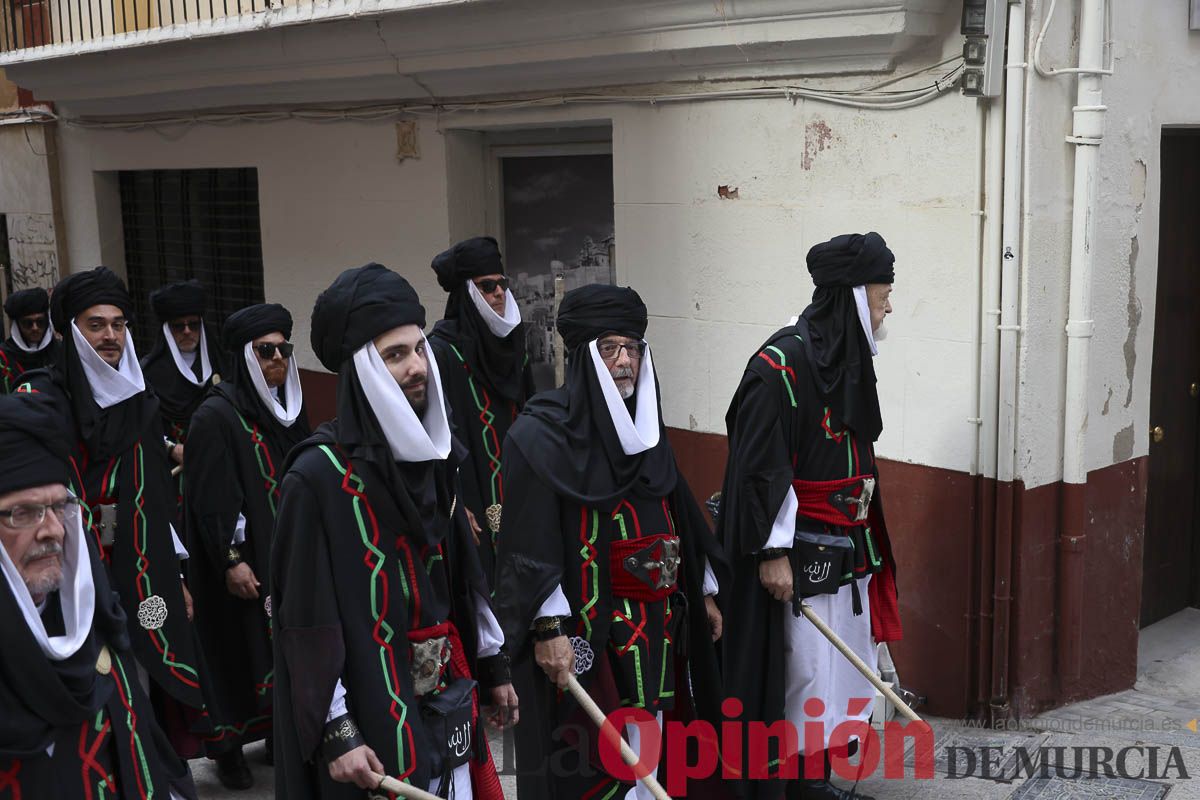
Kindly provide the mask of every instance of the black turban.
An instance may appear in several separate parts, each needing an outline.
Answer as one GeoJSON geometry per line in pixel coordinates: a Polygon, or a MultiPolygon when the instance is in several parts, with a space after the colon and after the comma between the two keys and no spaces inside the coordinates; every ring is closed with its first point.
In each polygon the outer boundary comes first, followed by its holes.
{"type": "Polygon", "coordinates": [[[160,322],[166,322],[190,315],[203,315],[206,303],[206,291],[197,279],[190,280],[166,285],[150,293],[149,300],[155,314],[160,322]]]}
{"type": "Polygon", "coordinates": [[[63,417],[45,395],[34,393],[15,393],[0,397],[0,494],[51,484],[68,484],[68,443],[64,434],[63,417]]]}
{"type": "Polygon", "coordinates": [[[445,291],[450,292],[461,287],[466,280],[484,275],[505,274],[497,241],[492,237],[475,237],[458,243],[436,256],[432,262],[432,267],[436,274],[439,284],[445,291]]]}
{"type": "Polygon", "coordinates": [[[100,266],[86,271],[73,273],[60,281],[53,291],[51,302],[51,322],[57,330],[64,332],[69,330],[69,322],[90,307],[98,305],[113,305],[122,310],[127,322],[132,321],[133,304],[124,282],[107,267],[100,266]]]}
{"type": "Polygon", "coordinates": [[[280,332],[287,339],[291,338],[293,322],[292,317],[288,310],[279,303],[253,305],[236,311],[227,318],[222,329],[222,344],[229,350],[239,349],[252,340],[273,332],[280,332]]]}
{"type": "Polygon", "coordinates": [[[39,287],[12,292],[4,302],[4,312],[11,322],[15,322],[20,318],[33,314],[49,312],[49,295],[45,289],[39,287]]]}
{"type": "Polygon", "coordinates": [[[336,373],[357,350],[380,334],[400,326],[414,324],[423,329],[426,321],[425,312],[414,289],[402,276],[379,264],[371,263],[364,266],[343,271],[317,299],[312,313],[311,330],[311,344],[318,358],[327,369],[336,373]]]}
{"type": "Polygon", "coordinates": [[[647,309],[637,292],[630,287],[618,287],[605,284],[592,284],[573,289],[565,294],[559,308],[556,325],[568,352],[607,333],[612,332],[638,339],[643,338],[647,325],[647,309]]]}
{"type": "Polygon", "coordinates": [[[894,256],[882,237],[876,231],[865,234],[842,234],[826,242],[813,246],[807,254],[807,267],[817,288],[850,288],[871,283],[894,284],[894,256]]]}

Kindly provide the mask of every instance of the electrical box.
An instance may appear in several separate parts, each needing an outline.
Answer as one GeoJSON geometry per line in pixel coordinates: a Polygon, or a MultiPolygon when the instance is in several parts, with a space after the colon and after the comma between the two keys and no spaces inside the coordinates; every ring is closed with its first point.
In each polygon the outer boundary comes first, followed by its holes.
{"type": "Polygon", "coordinates": [[[1002,93],[1005,77],[1006,23],[1008,0],[963,0],[961,31],[965,38],[963,48],[964,70],[960,89],[964,95],[974,97],[996,97],[1002,93]]]}

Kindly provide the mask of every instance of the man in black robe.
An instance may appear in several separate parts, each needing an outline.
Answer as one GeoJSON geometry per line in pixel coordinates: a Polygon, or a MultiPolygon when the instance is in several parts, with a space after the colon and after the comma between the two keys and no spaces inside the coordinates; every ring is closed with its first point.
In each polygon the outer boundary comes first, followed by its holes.
{"type": "Polygon", "coordinates": [[[501,798],[499,780],[478,723],[479,695],[495,706],[491,719],[505,723],[516,706],[500,635],[457,489],[456,473],[463,454],[452,438],[436,361],[427,356],[424,310],[409,283],[378,263],[343,272],[317,300],[310,325],[313,348],[324,367],[338,373],[338,417],[292,451],[284,479],[271,562],[271,595],[274,609],[276,790],[290,800],[362,797],[383,774],[463,800],[501,798]],[[472,675],[484,691],[475,692],[472,675]]]}
{"type": "MultiPolygon", "coordinates": [[[[170,459],[176,465],[182,465],[191,416],[204,398],[210,387],[220,382],[224,369],[219,343],[204,320],[206,293],[197,279],[167,285],[150,293],[150,303],[162,327],[151,352],[141,361],[144,377],[158,397],[163,430],[170,459]]],[[[177,477],[179,516],[182,520],[183,484],[185,475],[181,471],[177,477]]]]}
{"type": "Polygon", "coordinates": [[[247,789],[254,783],[243,754],[243,745],[271,736],[273,667],[270,637],[270,590],[268,580],[271,538],[280,496],[284,460],[291,448],[310,433],[291,342],[292,316],[281,304],[260,304],[236,311],[224,323],[222,339],[234,366],[223,382],[217,385],[192,416],[191,431],[195,433],[188,451],[188,504],[189,584],[195,599],[195,622],[205,651],[212,687],[210,707],[216,737],[207,742],[207,753],[217,761],[219,778],[229,789],[247,789]]]}
{"type": "Polygon", "coordinates": [[[525,330],[515,298],[509,289],[496,239],[478,236],[459,243],[435,257],[432,264],[440,285],[449,293],[443,319],[435,325],[429,339],[443,378],[456,436],[466,444],[469,455],[460,468],[464,502],[479,547],[480,561],[490,583],[494,575],[496,539],[504,493],[501,469],[502,445],[508,430],[533,390],[532,377],[525,348],[525,330]]]}
{"type": "Polygon", "coordinates": [[[645,336],[647,309],[633,289],[593,284],[567,292],[556,320],[568,354],[566,385],[532,397],[505,441],[504,473],[506,500],[499,539],[495,602],[514,660],[534,659],[539,668],[527,670],[532,691],[519,681],[525,723],[517,728],[518,788],[522,798],[634,797],[632,786],[606,773],[598,760],[595,729],[568,696],[554,693],[572,669],[607,714],[619,707],[640,708],[662,723],[664,711],[677,718],[719,719],[720,684],[714,642],[720,635],[721,617],[713,597],[724,568],[722,554],[677,466],[661,417],[657,378],[645,336]]]}
{"type": "Polygon", "coordinates": [[[75,800],[97,797],[142,800],[148,796],[193,799],[197,796],[185,763],[178,759],[156,723],[150,704],[137,680],[124,613],[110,585],[93,538],[85,535],[76,498],[69,491],[67,437],[58,414],[48,399],[27,394],[0,397],[0,609],[0,797],[75,800]]]}
{"type": "Polygon", "coordinates": [[[159,718],[179,753],[189,758],[199,750],[199,742],[192,735],[210,730],[203,694],[204,677],[201,654],[191,618],[191,599],[181,579],[180,560],[188,556],[173,528],[174,498],[156,396],[145,384],[129,329],[133,305],[123,282],[107,268],[100,267],[66,276],[53,291],[51,321],[64,335],[62,356],[52,368],[28,374],[19,390],[47,394],[62,415],[61,425],[72,434],[70,489],[80,499],[85,527],[93,535],[126,614],[132,650],[151,681],[150,692],[159,711],[159,718]]]}
{"type": "Polygon", "coordinates": [[[869,723],[875,690],[806,619],[794,615],[790,604],[795,590],[868,665],[876,665],[876,644],[901,638],[893,560],[877,484],[874,444],[882,429],[872,358],[890,305],[894,257],[878,233],[842,235],[810,249],[807,261],[816,288],[812,302],[796,320],[773,335],[750,359],[726,417],[730,447],[717,530],[735,571],[725,610],[740,621],[725,638],[723,660],[726,694],[743,702],[744,720],[789,721],[800,735],[799,753],[777,753],[786,764],[770,771],[775,780],[749,780],[742,786],[744,797],[774,800],[781,797],[824,800],[857,796],[830,783],[829,740],[836,726],[848,721],[869,723]],[[823,724],[825,748],[806,752],[805,723],[823,724]],[[820,561],[819,555],[834,552],[840,560],[820,561]],[[862,699],[849,714],[849,701],[862,699]],[[804,703],[819,699],[816,710],[804,703]]]}
{"type": "Polygon", "coordinates": [[[0,395],[15,391],[25,372],[48,366],[56,360],[61,350],[61,344],[56,340],[49,318],[49,295],[45,289],[39,287],[13,292],[4,302],[4,312],[9,322],[9,335],[0,346],[0,395]]]}

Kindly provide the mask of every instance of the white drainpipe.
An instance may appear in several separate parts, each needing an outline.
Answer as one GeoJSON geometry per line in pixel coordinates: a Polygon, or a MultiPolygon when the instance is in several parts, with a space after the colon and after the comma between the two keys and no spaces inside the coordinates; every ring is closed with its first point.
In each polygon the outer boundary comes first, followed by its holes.
{"type": "Polygon", "coordinates": [[[1068,321],[1066,327],[1067,340],[1066,403],[1064,419],[1064,483],[1084,484],[1087,480],[1086,453],[1090,344],[1093,328],[1091,295],[1098,175],[1098,152],[1104,130],[1104,107],[1101,95],[1105,0],[1083,0],[1080,18],[1079,41],[1079,67],[1076,104],[1073,109],[1073,133],[1066,140],[1075,146],[1068,321]]]}
{"type": "Polygon", "coordinates": [[[1057,663],[1059,680],[1067,686],[1080,676],[1083,650],[1082,633],[1085,602],[1084,569],[1087,518],[1085,493],[1087,481],[1086,453],[1089,403],[1088,390],[1090,343],[1094,328],[1091,299],[1098,188],[1098,153],[1104,130],[1104,111],[1101,92],[1106,0],[1082,0],[1080,13],[1077,97],[1073,112],[1073,132],[1066,140],[1075,146],[1068,318],[1063,447],[1063,487],[1060,526],[1058,644],[1057,663]]]}

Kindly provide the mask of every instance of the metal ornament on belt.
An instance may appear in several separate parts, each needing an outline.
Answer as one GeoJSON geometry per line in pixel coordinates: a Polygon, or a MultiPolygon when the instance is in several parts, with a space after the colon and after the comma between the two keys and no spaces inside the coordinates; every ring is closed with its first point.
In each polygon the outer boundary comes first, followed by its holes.
{"type": "Polygon", "coordinates": [[[502,513],[502,505],[498,503],[488,506],[485,511],[486,522],[491,533],[497,535],[500,529],[502,513]]]}
{"type": "Polygon", "coordinates": [[[158,595],[151,595],[140,602],[137,611],[137,619],[142,628],[148,630],[158,630],[164,625],[168,615],[168,608],[164,599],[158,595]]]}
{"type": "Polygon", "coordinates": [[[861,493],[856,497],[848,494],[836,493],[830,497],[830,503],[840,510],[853,510],[854,514],[851,519],[857,523],[866,520],[869,515],[869,508],[876,486],[876,480],[873,476],[861,479],[861,493]]]}
{"type": "Polygon", "coordinates": [[[654,542],[624,559],[624,566],[628,572],[655,590],[661,590],[675,585],[680,562],[678,537],[665,537],[654,542]],[[653,552],[661,546],[660,556],[656,559],[653,552]],[[660,571],[656,581],[651,574],[653,570],[660,571]]]}
{"type": "Polygon", "coordinates": [[[411,667],[415,694],[421,696],[431,693],[438,686],[443,669],[450,659],[450,644],[447,636],[440,636],[417,642],[411,642],[412,658],[411,667]]]}

